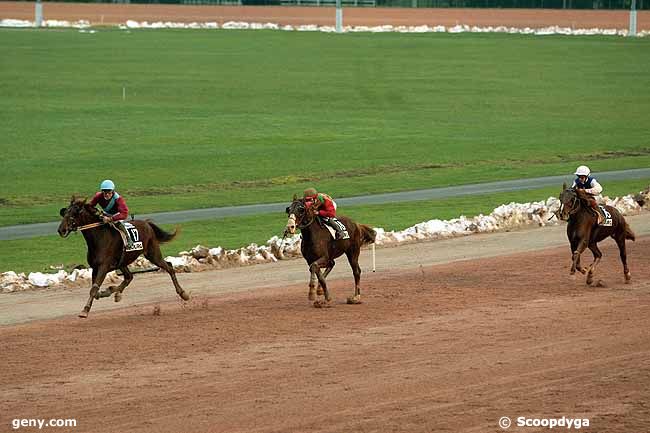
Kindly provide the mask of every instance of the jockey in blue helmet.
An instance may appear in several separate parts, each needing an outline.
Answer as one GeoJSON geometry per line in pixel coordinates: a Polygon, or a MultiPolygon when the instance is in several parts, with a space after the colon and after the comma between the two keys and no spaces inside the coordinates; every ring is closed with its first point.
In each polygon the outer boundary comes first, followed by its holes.
{"type": "Polygon", "coordinates": [[[115,223],[115,225],[122,233],[127,246],[127,250],[130,249],[132,242],[122,222],[128,218],[129,210],[123,197],[115,191],[115,185],[112,180],[106,179],[100,183],[100,191],[94,195],[90,202],[90,206],[100,205],[102,209],[102,214],[101,218],[104,223],[115,223]]]}

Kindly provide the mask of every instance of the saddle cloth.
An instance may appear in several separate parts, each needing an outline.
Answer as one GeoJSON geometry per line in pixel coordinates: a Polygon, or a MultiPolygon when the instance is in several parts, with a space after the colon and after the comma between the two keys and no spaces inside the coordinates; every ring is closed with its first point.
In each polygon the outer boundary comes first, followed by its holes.
{"type": "Polygon", "coordinates": [[[131,223],[124,221],[119,222],[124,225],[125,230],[129,237],[131,241],[131,246],[127,245],[130,243],[125,238],[123,232],[119,230],[124,242],[125,250],[126,252],[143,250],[143,244],[141,240],[137,228],[131,223]]]}
{"type": "Polygon", "coordinates": [[[611,227],[613,224],[612,218],[610,213],[606,210],[604,206],[600,205],[599,204],[599,209],[600,207],[601,211],[605,218],[604,219],[600,224],[602,226],[611,227]]]}
{"type": "Polygon", "coordinates": [[[324,226],[329,232],[332,238],[335,239],[336,237],[336,233],[335,229],[327,224],[323,224],[324,226]]]}

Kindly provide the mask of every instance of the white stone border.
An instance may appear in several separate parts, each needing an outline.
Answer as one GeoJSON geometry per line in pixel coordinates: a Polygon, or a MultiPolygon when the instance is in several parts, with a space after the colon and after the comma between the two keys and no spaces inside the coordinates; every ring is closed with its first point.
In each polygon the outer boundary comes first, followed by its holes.
{"type": "MultiPolygon", "coordinates": [[[[441,25],[397,26],[390,25],[372,26],[343,26],[343,32],[350,33],[357,32],[380,33],[392,32],[403,33],[493,33],[521,34],[542,36],[549,35],[574,35],[578,36],[591,35],[628,36],[628,29],[602,29],[598,28],[580,29],[575,29],[567,27],[551,26],[541,28],[494,26],[482,27],[459,24],[451,27],[446,27],[441,25]]],[[[304,25],[293,26],[274,23],[264,23],[233,21],[227,22],[220,26],[217,22],[197,22],[187,23],[164,21],[153,22],[128,20],[123,24],[119,25],[119,29],[159,29],[163,28],[180,29],[217,29],[258,30],[306,31],[334,33],[336,29],[332,26],[304,25]]],[[[98,30],[86,30],[92,26],[86,19],[75,22],[56,20],[45,20],[42,27],[71,28],[76,28],[85,33],[94,33],[98,30]]],[[[26,20],[12,19],[1,19],[0,27],[35,27],[34,22],[26,20]]],[[[650,35],[650,31],[643,30],[636,33],[636,37],[644,37],[650,35]]]]}
{"type": "MultiPolygon", "coordinates": [[[[462,217],[450,220],[435,219],[420,223],[400,231],[386,231],[381,228],[375,228],[377,234],[376,245],[387,245],[422,240],[431,240],[507,230],[532,225],[536,226],[557,225],[559,220],[550,217],[559,209],[559,200],[553,196],[544,201],[525,203],[511,203],[499,206],[487,216],[481,215],[471,218],[462,217]]],[[[178,272],[193,272],[266,263],[300,256],[300,235],[297,234],[284,240],[277,236],[271,237],[263,247],[253,244],[235,250],[227,250],[220,247],[210,248],[199,245],[188,251],[180,252],[178,256],[169,256],[164,259],[171,263],[178,272]]],[[[78,269],[70,273],[60,270],[56,273],[46,274],[38,272],[32,272],[27,275],[11,271],[0,274],[0,293],[7,293],[38,288],[59,287],[83,284],[88,285],[91,278],[91,269],[78,269]]],[[[625,215],[638,213],[643,209],[636,201],[639,195],[645,198],[645,208],[650,201],[650,188],[638,194],[612,199],[606,197],[602,200],[607,204],[615,207],[625,215]]],[[[133,266],[147,269],[154,266],[147,260],[141,256],[133,266]]],[[[121,279],[114,271],[107,276],[107,282],[115,282],[121,279]]]]}

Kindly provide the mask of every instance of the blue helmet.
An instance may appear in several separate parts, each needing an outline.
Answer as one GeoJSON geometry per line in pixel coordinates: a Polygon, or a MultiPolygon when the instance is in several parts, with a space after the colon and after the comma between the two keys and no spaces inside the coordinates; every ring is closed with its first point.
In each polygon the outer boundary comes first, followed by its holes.
{"type": "Polygon", "coordinates": [[[108,179],[101,182],[100,187],[101,190],[114,190],[115,188],[114,182],[112,180],[108,180],[108,179]]]}

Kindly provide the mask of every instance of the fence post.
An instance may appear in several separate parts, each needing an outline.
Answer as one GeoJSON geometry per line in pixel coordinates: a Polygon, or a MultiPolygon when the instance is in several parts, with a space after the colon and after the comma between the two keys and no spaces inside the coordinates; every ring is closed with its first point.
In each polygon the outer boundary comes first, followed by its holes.
{"type": "Polygon", "coordinates": [[[342,30],[342,25],[343,15],[342,11],[341,0],[336,0],[336,32],[341,34],[342,30]]]}
{"type": "Polygon", "coordinates": [[[636,0],[632,0],[631,5],[630,15],[629,22],[629,29],[628,36],[636,36],[637,21],[636,0]]]}
{"type": "Polygon", "coordinates": [[[35,22],[35,27],[41,27],[43,23],[43,8],[42,4],[40,0],[37,0],[35,4],[35,19],[34,24],[35,22]]]}

